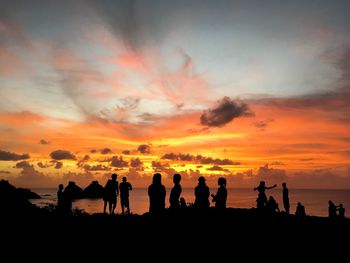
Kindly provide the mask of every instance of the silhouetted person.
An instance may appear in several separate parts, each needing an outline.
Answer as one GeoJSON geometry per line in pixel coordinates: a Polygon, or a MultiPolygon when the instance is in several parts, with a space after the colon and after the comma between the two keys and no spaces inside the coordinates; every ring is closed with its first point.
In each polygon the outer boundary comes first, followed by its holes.
{"type": "Polygon", "coordinates": [[[297,204],[295,215],[299,217],[305,217],[306,215],[304,206],[299,202],[297,204]]]}
{"type": "MultiPolygon", "coordinates": [[[[63,209],[64,214],[71,214],[72,210],[72,206],[73,194],[72,192],[68,187],[70,183],[72,186],[72,182],[69,182],[68,186],[64,189],[64,191],[61,196],[62,199],[63,209]]],[[[61,185],[63,191],[63,184],[62,186],[61,185]]]]}
{"type": "Polygon", "coordinates": [[[197,208],[201,209],[205,209],[209,208],[210,205],[209,200],[210,192],[208,187],[205,182],[205,178],[202,176],[201,175],[198,179],[198,184],[195,189],[195,199],[194,206],[197,208]]]}
{"type": "Polygon", "coordinates": [[[257,208],[264,208],[266,206],[267,202],[267,198],[265,192],[265,190],[275,188],[277,186],[276,184],[270,187],[266,187],[265,185],[265,181],[261,181],[259,185],[259,186],[254,188],[254,191],[258,190],[258,198],[256,199],[257,203],[257,208]]]}
{"type": "Polygon", "coordinates": [[[266,206],[269,212],[272,214],[276,212],[280,212],[280,210],[278,204],[274,198],[272,197],[274,196],[270,196],[266,206]]]}
{"type": "Polygon", "coordinates": [[[345,207],[344,209],[343,204],[340,204],[338,208],[338,217],[341,218],[345,218],[345,207]]]}
{"type": "Polygon", "coordinates": [[[221,177],[221,178],[218,179],[218,183],[219,187],[216,195],[211,195],[213,199],[212,200],[214,203],[215,201],[215,207],[221,209],[227,208],[226,207],[227,194],[226,183],[226,178],[221,177]]]}
{"type": "Polygon", "coordinates": [[[124,209],[126,208],[127,215],[128,214],[130,214],[129,199],[129,191],[132,190],[132,185],[128,182],[126,177],[124,177],[123,176],[122,181],[119,186],[120,194],[120,199],[121,203],[122,213],[124,216],[124,209]]]}
{"type": "Polygon", "coordinates": [[[156,172],[153,176],[152,183],[148,188],[148,192],[150,204],[149,211],[151,213],[155,213],[155,214],[163,212],[165,209],[165,204],[166,190],[164,186],[162,185],[161,180],[161,174],[157,173],[156,172]]]}
{"type": "Polygon", "coordinates": [[[289,215],[290,211],[289,193],[289,191],[287,187],[285,181],[283,184],[282,182],[283,192],[283,203],[285,210],[286,214],[289,215]]]}
{"type": "Polygon", "coordinates": [[[180,199],[180,207],[182,208],[186,208],[187,206],[185,199],[182,197],[180,199]]]}
{"type": "Polygon", "coordinates": [[[57,208],[59,213],[62,214],[65,212],[65,208],[64,191],[63,193],[64,189],[64,188],[63,184],[59,184],[59,188],[57,194],[57,208]]]}
{"type": "Polygon", "coordinates": [[[178,209],[180,206],[180,204],[179,199],[182,192],[182,188],[180,184],[181,179],[181,175],[179,174],[174,174],[173,179],[174,186],[171,190],[169,201],[170,203],[170,208],[174,209],[178,209]]]}
{"type": "Polygon", "coordinates": [[[106,213],[106,207],[108,202],[109,207],[109,211],[110,215],[114,214],[117,202],[117,195],[119,194],[119,190],[117,178],[117,174],[112,174],[111,179],[108,180],[105,186],[104,191],[104,213],[106,213]]]}
{"type": "Polygon", "coordinates": [[[330,199],[328,203],[329,205],[328,210],[329,218],[332,219],[333,219],[337,217],[337,209],[334,203],[333,203],[330,199]]]}

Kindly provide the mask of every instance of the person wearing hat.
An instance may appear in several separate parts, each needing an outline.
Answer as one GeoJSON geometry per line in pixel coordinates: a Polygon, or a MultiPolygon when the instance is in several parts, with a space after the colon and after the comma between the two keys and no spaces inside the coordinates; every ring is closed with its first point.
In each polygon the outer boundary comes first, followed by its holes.
{"type": "Polygon", "coordinates": [[[209,208],[210,204],[209,200],[210,192],[208,187],[205,182],[205,177],[201,176],[198,179],[198,184],[195,189],[195,199],[194,206],[199,209],[205,209],[209,208]]]}

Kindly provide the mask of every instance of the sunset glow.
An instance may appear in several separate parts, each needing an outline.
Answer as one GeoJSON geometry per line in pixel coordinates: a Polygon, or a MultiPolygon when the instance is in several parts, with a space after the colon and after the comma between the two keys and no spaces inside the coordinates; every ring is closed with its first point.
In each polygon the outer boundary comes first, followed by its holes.
{"type": "Polygon", "coordinates": [[[217,177],[226,176],[229,187],[252,187],[262,179],[279,184],[286,180],[292,188],[350,188],[350,22],[348,1],[338,1],[339,5],[331,5],[331,0],[301,5],[298,1],[280,6],[279,1],[267,1],[265,5],[251,5],[245,1],[209,1],[202,7],[195,6],[192,1],[75,1],[5,1],[0,8],[0,177],[25,187],[55,187],[72,179],[83,186],[96,179],[103,185],[113,172],[128,177],[135,187],[148,186],[152,173],[161,172],[165,185],[171,185],[172,174],[181,173],[184,187],[194,186],[200,175],[207,176],[209,185],[216,185],[217,177]]]}

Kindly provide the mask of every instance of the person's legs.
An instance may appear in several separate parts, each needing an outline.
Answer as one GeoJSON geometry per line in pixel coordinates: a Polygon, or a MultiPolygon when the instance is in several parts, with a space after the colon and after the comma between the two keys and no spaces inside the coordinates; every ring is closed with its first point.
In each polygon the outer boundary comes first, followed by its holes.
{"type": "Polygon", "coordinates": [[[104,200],[104,204],[103,213],[105,214],[106,213],[107,201],[108,200],[104,200]]]}

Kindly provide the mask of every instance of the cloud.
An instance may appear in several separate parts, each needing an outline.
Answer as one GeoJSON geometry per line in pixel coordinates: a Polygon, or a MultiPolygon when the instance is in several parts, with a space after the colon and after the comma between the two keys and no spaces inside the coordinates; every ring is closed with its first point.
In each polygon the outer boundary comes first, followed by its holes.
{"type": "Polygon", "coordinates": [[[229,172],[229,170],[227,169],[223,169],[221,166],[215,165],[211,167],[206,169],[206,170],[211,171],[222,171],[229,172]]]}
{"type": "Polygon", "coordinates": [[[10,172],[9,171],[1,170],[0,169],[0,174],[10,174],[10,172]]]}
{"type": "Polygon", "coordinates": [[[58,160],[55,165],[55,169],[61,169],[63,167],[63,163],[62,162],[58,162],[58,160]]]}
{"type": "Polygon", "coordinates": [[[11,152],[7,152],[7,151],[0,150],[0,160],[3,161],[15,161],[28,159],[31,157],[27,154],[19,154],[11,152]]]}
{"type": "Polygon", "coordinates": [[[211,157],[207,157],[200,155],[195,156],[190,154],[186,154],[178,153],[179,154],[171,153],[166,153],[160,158],[162,159],[166,159],[176,161],[191,161],[196,163],[205,164],[224,165],[240,165],[240,162],[235,162],[229,159],[221,159],[217,158],[215,159],[211,157]]]}
{"type": "Polygon", "coordinates": [[[43,168],[47,168],[52,166],[52,164],[40,162],[38,162],[37,165],[38,167],[43,168]]]}
{"type": "Polygon", "coordinates": [[[268,127],[266,126],[270,125],[268,124],[274,120],[271,119],[267,120],[262,120],[254,122],[253,125],[258,129],[262,131],[263,131],[268,127]]]}
{"type": "Polygon", "coordinates": [[[128,162],[123,160],[123,157],[122,156],[118,157],[119,156],[113,156],[111,160],[111,166],[120,168],[127,167],[128,167],[128,162]]]}
{"type": "Polygon", "coordinates": [[[101,150],[101,154],[108,154],[112,153],[112,150],[109,148],[104,148],[101,150]]]}
{"type": "Polygon", "coordinates": [[[126,155],[130,155],[131,153],[131,151],[129,150],[126,150],[122,151],[122,154],[126,155]]]}
{"type": "Polygon", "coordinates": [[[145,154],[147,154],[151,152],[151,149],[149,145],[143,144],[141,145],[139,145],[137,149],[140,153],[145,154]]]}
{"type": "Polygon", "coordinates": [[[76,160],[76,156],[69,152],[70,151],[62,150],[56,150],[50,153],[50,157],[55,160],[76,160]]]}
{"type": "Polygon", "coordinates": [[[83,166],[84,170],[87,171],[107,171],[111,170],[110,167],[100,164],[96,165],[91,165],[87,164],[83,166]]]}
{"type": "Polygon", "coordinates": [[[39,141],[39,144],[45,145],[49,145],[51,143],[49,141],[42,139],[39,141]]]}
{"type": "Polygon", "coordinates": [[[144,165],[142,161],[138,158],[134,159],[131,159],[130,164],[130,166],[138,170],[143,170],[143,165],[144,165]]]}
{"type": "Polygon", "coordinates": [[[271,179],[271,178],[276,179],[284,179],[286,176],[286,171],[281,169],[270,168],[268,164],[264,164],[266,165],[259,167],[258,172],[257,170],[257,175],[260,177],[268,178],[271,179]]]}
{"type": "Polygon", "coordinates": [[[97,152],[97,150],[96,149],[92,149],[91,148],[90,153],[94,153],[93,154],[97,152]]]}
{"type": "Polygon", "coordinates": [[[86,161],[90,160],[90,156],[89,155],[85,155],[82,160],[82,161],[86,161]]]}
{"type": "Polygon", "coordinates": [[[240,117],[248,117],[254,115],[250,110],[247,104],[242,102],[238,100],[234,100],[226,96],[219,100],[214,108],[206,110],[200,117],[200,123],[205,126],[212,127],[221,127],[232,121],[234,119],[240,117]]]}
{"type": "Polygon", "coordinates": [[[23,161],[16,163],[15,167],[18,168],[25,168],[33,166],[29,164],[30,163],[26,161],[23,161]]]}

